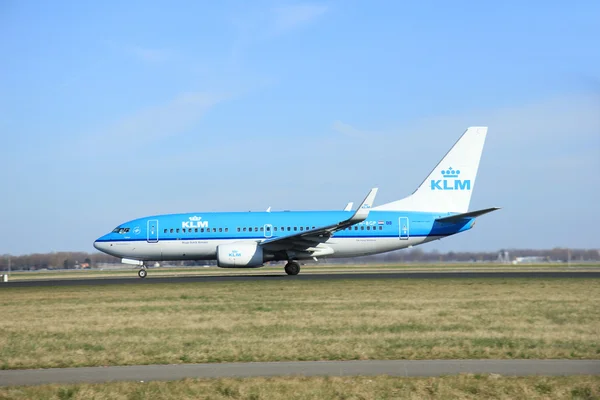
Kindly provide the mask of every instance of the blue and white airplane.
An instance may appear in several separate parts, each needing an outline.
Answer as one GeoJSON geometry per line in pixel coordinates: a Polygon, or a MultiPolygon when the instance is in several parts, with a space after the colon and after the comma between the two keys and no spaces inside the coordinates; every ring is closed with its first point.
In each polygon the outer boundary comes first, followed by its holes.
{"type": "Polygon", "coordinates": [[[297,275],[300,270],[300,260],[371,255],[405,248],[433,241],[471,229],[475,223],[475,218],[498,209],[497,207],[468,212],[468,209],[487,132],[487,127],[471,127],[466,131],[412,195],[400,200],[373,207],[377,188],[372,189],[356,211],[350,211],[351,204],[342,211],[300,211],[264,212],[202,212],[151,216],[137,219],[121,224],[111,232],[97,239],[93,245],[100,251],[121,258],[123,263],[140,266],[139,277],[146,277],[145,261],[204,260],[215,260],[220,268],[248,268],[261,267],[265,262],[286,260],[285,271],[288,275],[297,275]]]}

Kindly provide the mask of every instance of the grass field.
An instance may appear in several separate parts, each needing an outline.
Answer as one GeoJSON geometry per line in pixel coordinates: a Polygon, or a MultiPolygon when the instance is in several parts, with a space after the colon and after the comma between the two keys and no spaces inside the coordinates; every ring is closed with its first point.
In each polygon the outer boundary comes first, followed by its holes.
{"type": "Polygon", "coordinates": [[[483,376],[463,375],[451,377],[429,378],[360,377],[301,378],[303,377],[194,380],[190,379],[170,382],[134,382],[99,384],[61,385],[49,385],[33,387],[18,387],[0,388],[0,399],[46,399],[50,400],[79,399],[83,400],[96,399],[114,400],[125,399],[251,399],[255,400],[298,399],[415,399],[559,399],[588,400],[600,398],[600,377],[581,376],[548,378],[543,377],[510,378],[491,375],[483,376]]]}
{"type": "Polygon", "coordinates": [[[0,367],[4,369],[26,368],[236,361],[475,358],[551,358],[600,359],[600,279],[492,279],[426,280],[268,281],[255,282],[211,282],[174,284],[7,288],[0,289],[0,367]]]}

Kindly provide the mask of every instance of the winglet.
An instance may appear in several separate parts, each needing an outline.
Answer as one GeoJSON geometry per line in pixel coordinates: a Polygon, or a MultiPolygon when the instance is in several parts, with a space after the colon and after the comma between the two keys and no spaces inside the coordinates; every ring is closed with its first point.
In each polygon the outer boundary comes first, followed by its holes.
{"type": "Polygon", "coordinates": [[[368,217],[370,209],[371,209],[375,199],[378,189],[379,188],[373,188],[369,193],[361,204],[358,208],[354,215],[351,217],[349,221],[356,222],[364,221],[368,217]]]}
{"type": "Polygon", "coordinates": [[[353,206],[353,202],[349,202],[346,206],[343,211],[351,211],[353,206]]]}

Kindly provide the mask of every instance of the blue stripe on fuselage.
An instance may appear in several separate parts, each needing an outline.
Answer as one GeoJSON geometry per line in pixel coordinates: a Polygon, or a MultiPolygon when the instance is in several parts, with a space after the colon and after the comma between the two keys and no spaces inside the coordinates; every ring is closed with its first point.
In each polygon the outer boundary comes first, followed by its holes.
{"type": "MultiPolygon", "coordinates": [[[[347,219],[353,215],[353,211],[283,211],[281,212],[225,212],[173,214],[152,216],[129,221],[119,226],[119,228],[130,228],[126,233],[110,233],[98,239],[98,241],[127,241],[146,240],[150,237],[160,240],[204,240],[219,239],[226,240],[263,239],[267,237],[289,236],[309,229],[332,225],[347,219]],[[270,230],[265,234],[265,225],[270,225],[270,230]],[[251,235],[248,228],[252,229],[251,235]]],[[[341,238],[358,238],[399,237],[401,227],[399,223],[401,217],[408,218],[408,233],[409,237],[446,236],[470,229],[473,219],[467,219],[453,224],[435,222],[436,218],[453,215],[450,213],[396,212],[390,211],[370,211],[368,219],[348,229],[336,232],[334,236],[341,238]]]]}

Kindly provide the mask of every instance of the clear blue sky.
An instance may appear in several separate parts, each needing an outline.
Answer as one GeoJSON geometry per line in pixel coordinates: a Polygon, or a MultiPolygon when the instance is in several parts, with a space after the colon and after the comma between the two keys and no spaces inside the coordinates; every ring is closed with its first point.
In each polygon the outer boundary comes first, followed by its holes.
{"type": "Polygon", "coordinates": [[[242,1],[55,1],[0,1],[0,195],[0,254],[74,250],[93,251],[92,241],[124,221],[151,214],[181,212],[278,209],[340,209],[349,201],[359,202],[371,187],[380,186],[378,205],[410,194],[469,124],[490,126],[471,209],[501,206],[503,210],[482,218],[475,230],[422,247],[443,250],[491,250],[510,247],[600,247],[600,45],[600,1],[453,1],[328,1],[324,2],[242,1]]]}

